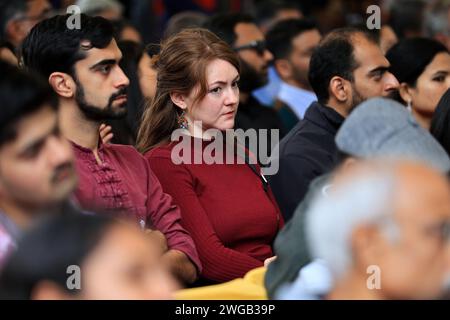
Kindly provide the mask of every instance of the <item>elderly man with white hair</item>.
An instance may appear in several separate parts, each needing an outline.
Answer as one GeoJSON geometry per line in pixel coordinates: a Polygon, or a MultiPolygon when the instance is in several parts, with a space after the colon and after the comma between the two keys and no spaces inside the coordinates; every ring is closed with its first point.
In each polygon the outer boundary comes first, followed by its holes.
{"type": "Polygon", "coordinates": [[[445,176],[425,165],[408,161],[384,162],[367,162],[361,161],[349,168],[345,168],[332,179],[332,186],[325,195],[318,194],[312,202],[310,209],[306,213],[306,238],[312,257],[323,261],[331,272],[333,281],[329,292],[324,296],[328,299],[432,299],[441,297],[445,291],[450,269],[449,259],[450,239],[450,186],[445,176]]]}

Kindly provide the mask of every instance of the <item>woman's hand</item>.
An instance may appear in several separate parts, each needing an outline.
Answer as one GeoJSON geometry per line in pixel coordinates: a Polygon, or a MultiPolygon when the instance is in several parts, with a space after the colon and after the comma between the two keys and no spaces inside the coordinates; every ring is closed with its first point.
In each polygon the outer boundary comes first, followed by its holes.
{"type": "Polygon", "coordinates": [[[99,133],[103,144],[108,144],[111,140],[113,138],[112,127],[108,125],[104,124],[101,124],[99,128],[99,133]]]}
{"type": "Polygon", "coordinates": [[[265,259],[264,263],[264,267],[266,267],[273,261],[278,257],[276,256],[275,256],[265,259]]]}

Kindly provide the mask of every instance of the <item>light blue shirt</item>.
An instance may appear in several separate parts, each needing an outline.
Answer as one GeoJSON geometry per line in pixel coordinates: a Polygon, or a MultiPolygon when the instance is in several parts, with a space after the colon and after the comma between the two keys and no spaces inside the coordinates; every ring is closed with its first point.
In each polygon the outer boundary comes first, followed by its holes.
{"type": "Polygon", "coordinates": [[[282,81],[280,87],[278,94],[278,99],[288,105],[295,113],[299,118],[299,119],[303,119],[305,112],[312,102],[317,101],[317,97],[313,92],[302,89],[288,84],[282,81]]]}
{"type": "Polygon", "coordinates": [[[252,93],[255,98],[262,104],[266,106],[272,107],[277,97],[281,84],[281,80],[278,75],[273,66],[270,66],[268,70],[268,83],[264,86],[253,91],[252,93]]]}

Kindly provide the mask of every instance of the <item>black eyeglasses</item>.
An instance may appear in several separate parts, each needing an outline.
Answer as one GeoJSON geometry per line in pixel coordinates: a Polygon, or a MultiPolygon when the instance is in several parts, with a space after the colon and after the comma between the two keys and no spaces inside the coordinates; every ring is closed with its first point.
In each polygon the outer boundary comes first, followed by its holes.
{"type": "Polygon", "coordinates": [[[255,50],[260,56],[264,55],[266,48],[266,42],[263,40],[259,40],[261,41],[253,41],[248,44],[237,47],[234,48],[234,51],[238,52],[238,51],[250,49],[255,50]]]}

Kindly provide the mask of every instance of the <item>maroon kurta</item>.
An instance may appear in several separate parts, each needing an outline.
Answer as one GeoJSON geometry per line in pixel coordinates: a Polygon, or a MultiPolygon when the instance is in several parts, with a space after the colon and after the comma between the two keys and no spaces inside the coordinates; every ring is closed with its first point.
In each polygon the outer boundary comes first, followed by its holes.
{"type": "Polygon", "coordinates": [[[179,208],[173,204],[171,196],[163,192],[159,181],[150,169],[146,160],[131,146],[111,144],[104,145],[100,141],[98,152],[102,165],[98,164],[93,153],[90,149],[82,147],[72,142],[75,154],[77,171],[80,179],[75,195],[80,205],[84,209],[96,212],[108,212],[123,213],[135,219],[141,226],[153,227],[159,230],[166,236],[168,247],[185,253],[197,267],[200,272],[201,264],[193,241],[189,234],[180,224],[181,217],[179,208]]]}

